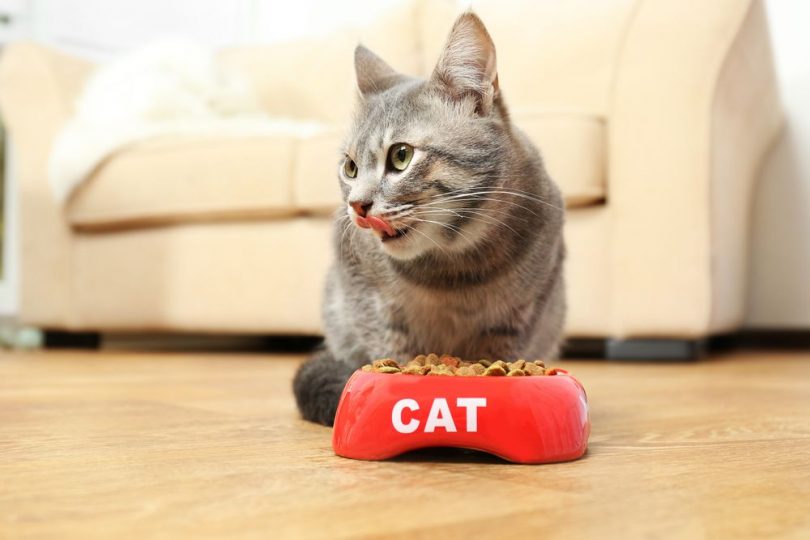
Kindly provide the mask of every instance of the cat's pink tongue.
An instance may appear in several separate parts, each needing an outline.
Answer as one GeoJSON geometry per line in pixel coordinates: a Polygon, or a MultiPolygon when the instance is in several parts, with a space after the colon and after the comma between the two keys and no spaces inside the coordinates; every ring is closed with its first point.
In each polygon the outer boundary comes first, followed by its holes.
{"type": "Polygon", "coordinates": [[[377,231],[383,232],[389,236],[395,236],[396,232],[387,222],[379,218],[372,216],[365,216],[365,221],[368,226],[377,231]]]}

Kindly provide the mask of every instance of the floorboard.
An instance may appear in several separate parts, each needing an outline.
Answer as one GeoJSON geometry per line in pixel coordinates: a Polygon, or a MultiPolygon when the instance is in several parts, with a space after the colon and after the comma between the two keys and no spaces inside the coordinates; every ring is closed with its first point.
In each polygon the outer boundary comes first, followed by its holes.
{"type": "Polygon", "coordinates": [[[101,352],[0,353],[0,538],[144,538],[155,537],[334,538],[358,536],[488,538],[719,538],[810,537],[810,354],[799,352],[741,352],[690,363],[667,364],[566,361],[559,363],[583,381],[591,406],[592,432],[588,454],[578,462],[538,466],[510,465],[491,457],[444,450],[419,452],[390,462],[359,462],[333,456],[329,429],[300,421],[291,396],[290,382],[301,355],[138,353],[101,352]]]}

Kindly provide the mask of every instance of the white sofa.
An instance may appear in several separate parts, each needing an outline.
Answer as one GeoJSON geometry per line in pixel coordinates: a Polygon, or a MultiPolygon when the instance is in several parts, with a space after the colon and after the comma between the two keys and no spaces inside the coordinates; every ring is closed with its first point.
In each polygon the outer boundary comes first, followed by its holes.
{"type": "MultiPolygon", "coordinates": [[[[108,159],[65,206],[57,203],[47,184],[46,169],[52,139],[71,114],[73,102],[94,66],[32,42],[6,47],[0,66],[0,106],[14,145],[22,223],[21,318],[45,329],[75,331],[161,331],[256,334],[318,334],[322,278],[331,258],[329,215],[340,202],[334,170],[338,145],[354,100],[352,49],[359,39],[404,73],[424,75],[430,72],[456,13],[455,3],[412,1],[370,25],[299,42],[225,50],[221,61],[251,77],[268,112],[285,117],[315,120],[332,126],[323,134],[302,139],[289,136],[230,139],[162,139],[134,145],[108,159]]],[[[762,1],[754,0],[714,0],[696,5],[678,0],[552,0],[509,2],[482,0],[474,4],[497,44],[500,83],[515,122],[540,146],[552,175],[563,188],[567,206],[569,337],[698,339],[737,328],[743,320],[752,186],[764,153],[782,123],[762,1]]]]}

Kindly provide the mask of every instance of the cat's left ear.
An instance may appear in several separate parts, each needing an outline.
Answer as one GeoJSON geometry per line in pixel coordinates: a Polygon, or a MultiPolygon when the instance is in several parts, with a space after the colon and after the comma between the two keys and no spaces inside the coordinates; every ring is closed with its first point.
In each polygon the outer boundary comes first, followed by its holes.
{"type": "Polygon", "coordinates": [[[495,48],[494,44],[483,23],[478,16],[470,11],[459,16],[452,29],[432,76],[432,82],[455,99],[465,99],[471,97],[476,100],[476,110],[481,114],[488,114],[499,92],[495,48]]]}
{"type": "Polygon", "coordinates": [[[355,60],[355,69],[358,88],[363,96],[367,96],[376,93],[384,91],[402,81],[404,77],[393,69],[383,60],[369,49],[362,45],[358,45],[355,50],[354,58],[355,60]]]}

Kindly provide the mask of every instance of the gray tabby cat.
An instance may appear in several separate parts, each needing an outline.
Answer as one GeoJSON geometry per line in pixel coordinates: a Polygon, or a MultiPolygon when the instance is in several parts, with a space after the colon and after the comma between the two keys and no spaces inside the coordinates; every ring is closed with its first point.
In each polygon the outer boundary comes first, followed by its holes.
{"type": "Polygon", "coordinates": [[[325,327],[325,348],[300,368],[292,385],[303,418],[331,426],[341,391],[349,375],[361,365],[377,358],[391,357],[403,361],[421,353],[448,353],[465,358],[555,358],[560,344],[566,308],[564,284],[563,202],[558,189],[545,171],[539,152],[523,133],[511,123],[498,83],[494,44],[480,19],[470,12],[459,16],[429,81],[402,76],[362,45],[355,50],[355,64],[360,100],[338,172],[345,206],[338,212],[334,231],[335,263],[328,274],[323,311],[325,327]]]}

